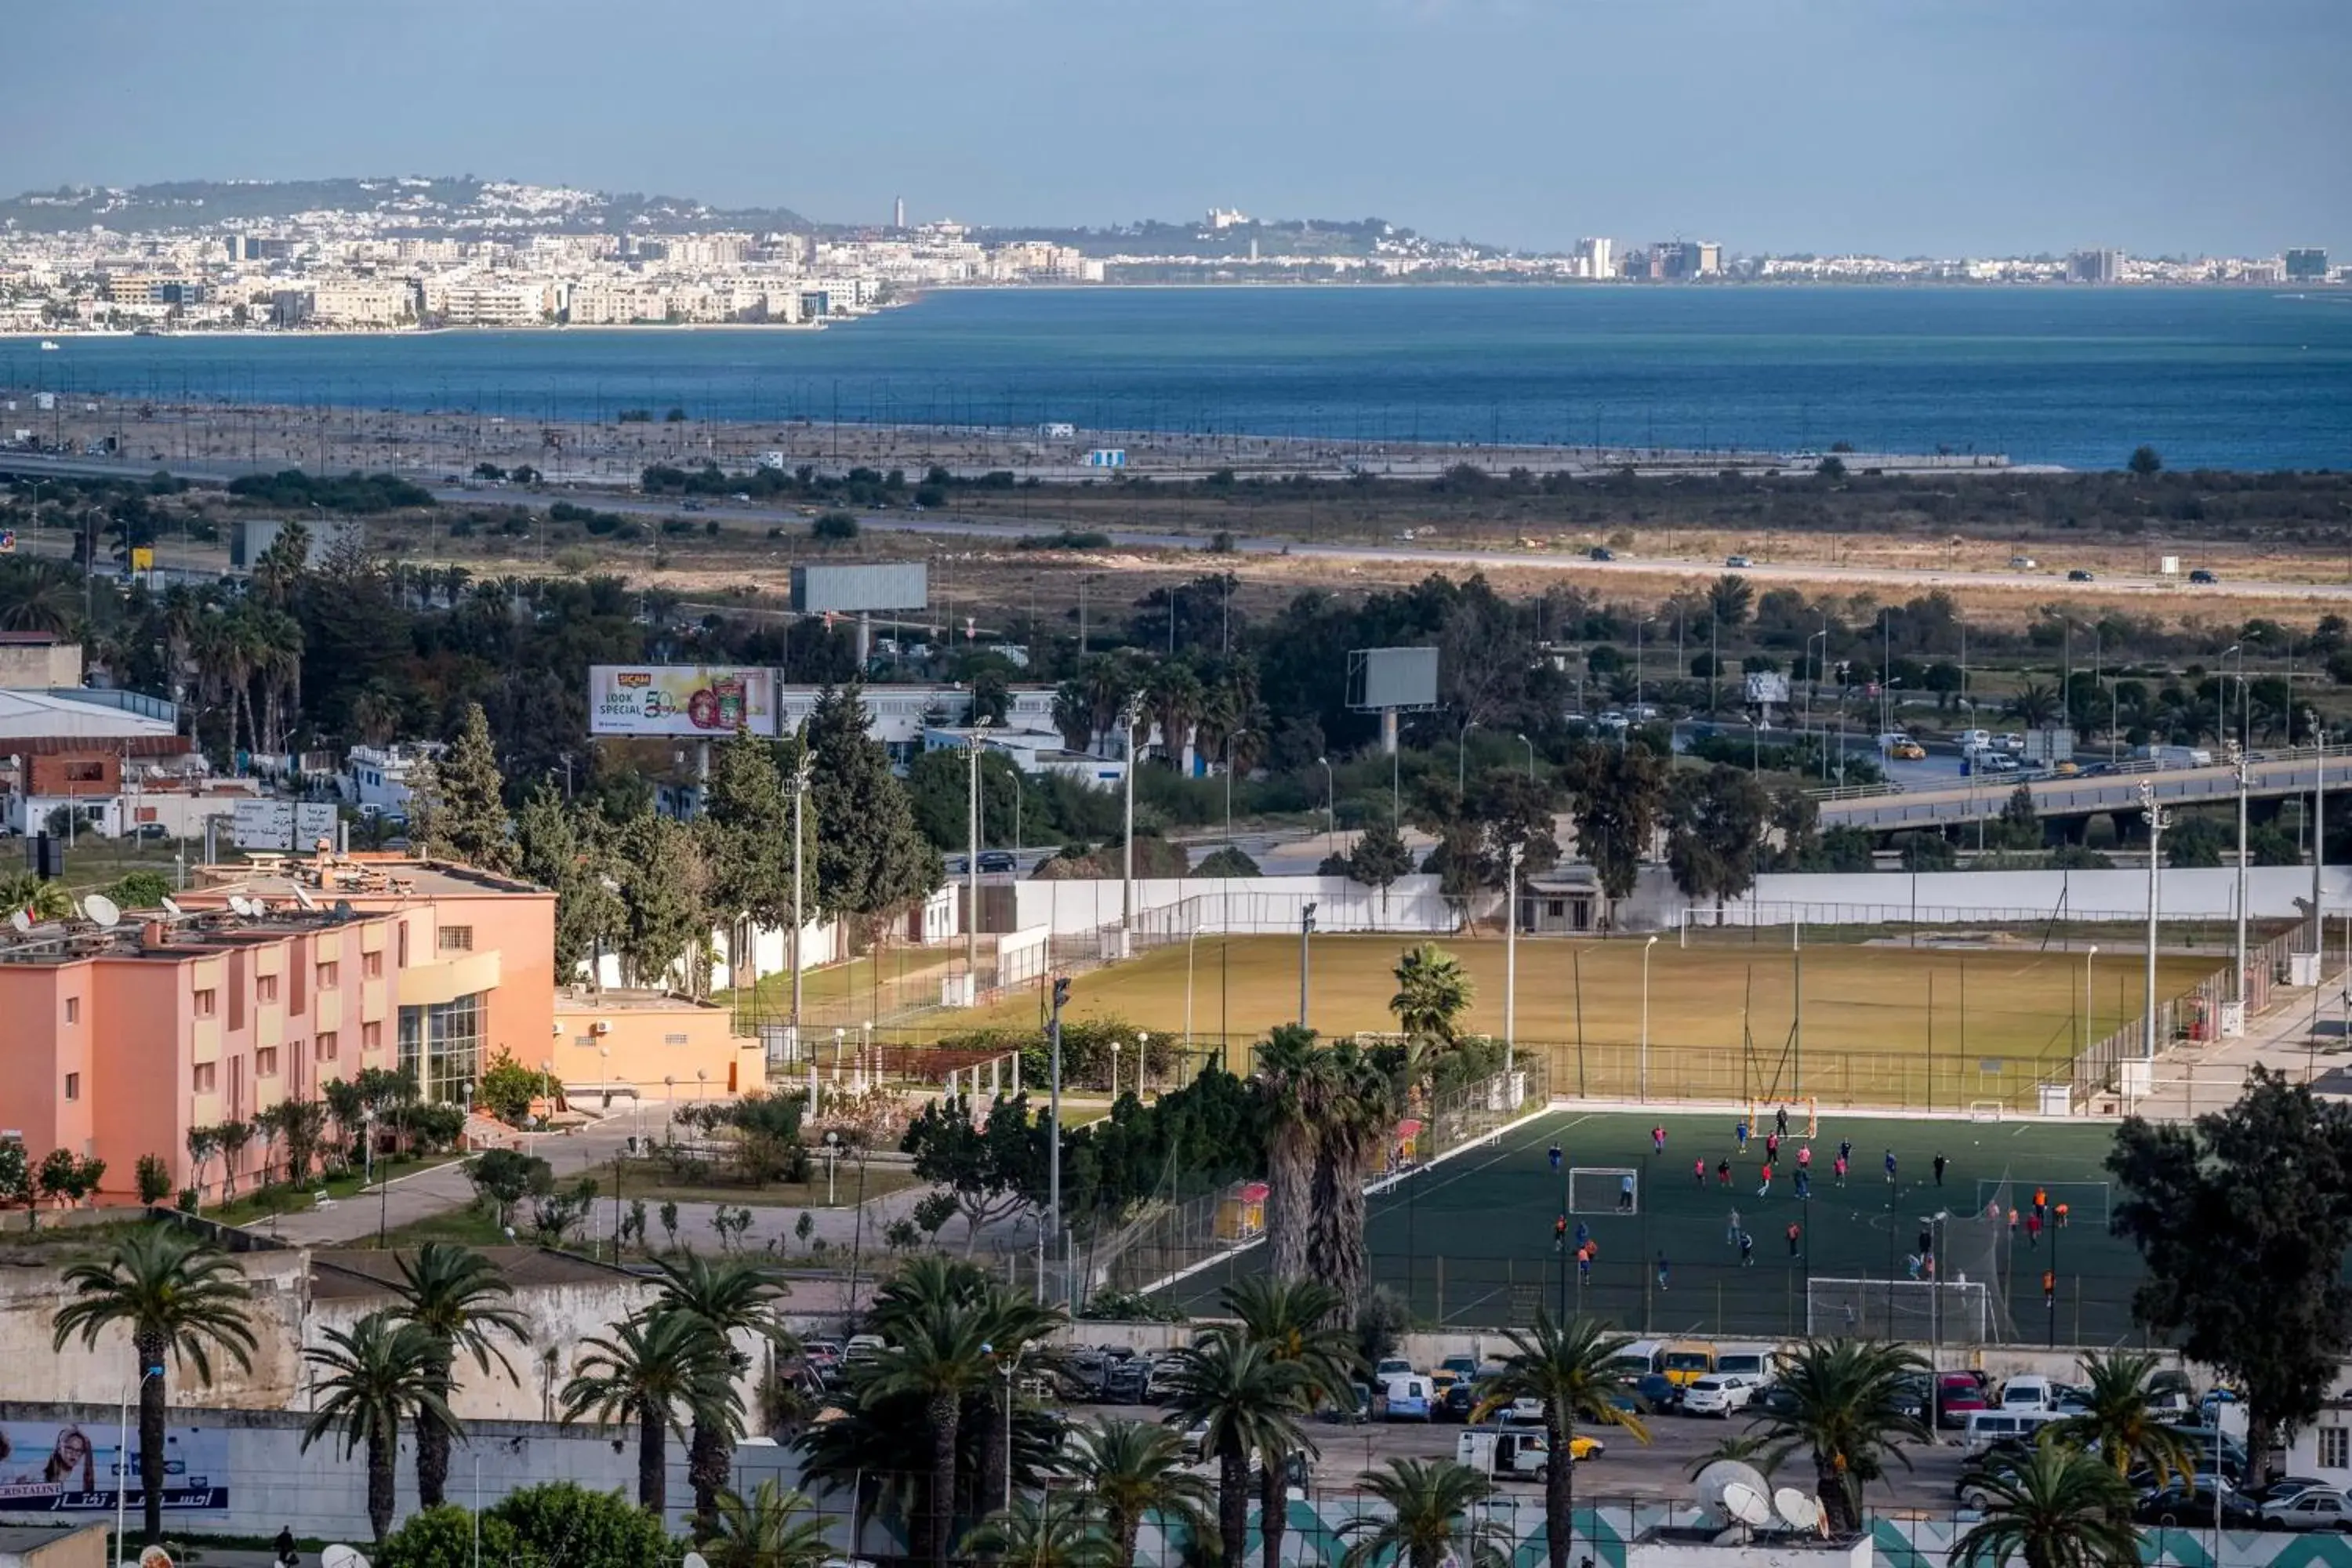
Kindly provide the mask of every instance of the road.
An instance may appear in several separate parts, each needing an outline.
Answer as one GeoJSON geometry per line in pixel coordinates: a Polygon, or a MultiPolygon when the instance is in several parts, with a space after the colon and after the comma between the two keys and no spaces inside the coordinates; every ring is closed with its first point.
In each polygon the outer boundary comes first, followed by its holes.
{"type": "MultiPolygon", "coordinates": [[[[2231,765],[2137,770],[2126,761],[2116,772],[2092,777],[2038,779],[2024,783],[2042,819],[2139,808],[2142,782],[2150,783],[2158,804],[2179,806],[2235,800],[2237,773],[2231,765]]],[[[2018,775],[1990,774],[1958,783],[1821,802],[1821,826],[1845,826],[1871,831],[1943,826],[1997,816],[2021,782],[2018,775]]],[[[2352,779],[2352,745],[2338,743],[2325,747],[2325,760],[2311,747],[2248,763],[2248,795],[2254,798],[2311,794],[2324,778],[2339,790],[2352,779]]]]}
{"type": "MultiPolygon", "coordinates": [[[[2070,584],[2058,570],[1970,572],[1759,561],[1738,574],[1764,584],[1826,583],[1884,587],[2002,589],[2054,594],[2255,599],[2297,598],[2327,603],[2352,603],[2352,584],[2244,579],[2189,587],[2179,577],[2137,574],[2101,576],[2095,584],[2070,584]]],[[[1544,551],[1452,549],[1419,545],[1311,543],[1272,535],[1233,535],[1231,552],[1359,564],[1482,569],[1503,565],[1589,575],[1718,574],[1726,569],[1715,557],[1629,555],[1596,562],[1581,554],[1544,551]]],[[[425,487],[444,503],[470,505],[541,502],[572,497],[622,514],[662,518],[693,515],[754,525],[796,525],[805,521],[798,502],[779,506],[709,501],[698,513],[686,514],[678,502],[591,489],[540,492],[489,490],[446,484],[425,487]]],[[[1036,535],[1052,524],[984,521],[935,512],[919,514],[861,513],[861,528],[1001,543],[1036,535]]],[[[142,478],[157,466],[98,458],[0,452],[0,475],[142,478]]],[[[1106,528],[1117,549],[1204,552],[1207,541],[1200,534],[1106,528]]],[[[193,480],[224,481],[247,470],[244,465],[166,464],[165,470],[193,480]]]]}

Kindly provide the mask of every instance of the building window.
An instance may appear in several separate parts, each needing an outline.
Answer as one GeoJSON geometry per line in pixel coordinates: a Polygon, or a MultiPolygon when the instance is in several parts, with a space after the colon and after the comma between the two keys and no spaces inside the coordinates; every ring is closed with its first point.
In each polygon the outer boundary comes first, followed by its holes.
{"type": "Polygon", "coordinates": [[[373,1052],[381,1047],[381,1024],[377,1022],[367,1022],[362,1024],[362,1052],[373,1052]]]}
{"type": "Polygon", "coordinates": [[[80,1073],[66,1073],[64,1082],[64,1098],[70,1102],[80,1099],[80,1073]]]}
{"type": "Polygon", "coordinates": [[[667,1033],[664,1037],[664,1045],[668,1046],[684,1046],[689,1042],[689,1035],[683,1033],[667,1033]]]}
{"type": "Polygon", "coordinates": [[[193,1072],[193,1091],[198,1094],[209,1094],[214,1092],[215,1085],[215,1064],[210,1063],[195,1064],[193,1072]]]}
{"type": "Polygon", "coordinates": [[[314,1044],[314,1060],[320,1062],[331,1062],[337,1059],[339,1043],[337,1031],[325,1031],[317,1036],[314,1044]]]}
{"type": "Polygon", "coordinates": [[[317,968],[317,989],[321,992],[335,990],[339,985],[340,964],[332,962],[320,963],[317,968]]]}
{"type": "Polygon", "coordinates": [[[277,1077],[278,1066],[278,1049],[275,1047],[258,1047],[255,1054],[256,1076],[259,1078],[277,1077]]]}
{"type": "Polygon", "coordinates": [[[202,1018],[209,1018],[216,1016],[217,1005],[217,993],[215,989],[207,988],[194,992],[194,1016],[202,1018]]]}
{"type": "Polygon", "coordinates": [[[2341,1426],[2322,1426],[2317,1430],[2318,1447],[2318,1464],[2321,1468],[2341,1469],[2352,1467],[2352,1429],[2341,1426]]]}
{"type": "Polygon", "coordinates": [[[399,1043],[396,1068],[413,1071],[425,1100],[445,1101],[458,1098],[460,1086],[474,1081],[479,1070],[482,1025],[481,996],[478,994],[459,997],[447,1004],[402,1006],[398,1016],[399,1043]]]}
{"type": "Polygon", "coordinates": [[[437,935],[437,946],[439,952],[470,952],[473,948],[473,928],[469,925],[446,925],[439,928],[437,935]]]}
{"type": "Polygon", "coordinates": [[[64,1003],[64,1020],[67,1025],[74,1025],[79,1023],[79,997],[67,997],[64,1003]]]}
{"type": "Polygon", "coordinates": [[[362,973],[364,979],[372,980],[382,979],[383,971],[383,955],[380,951],[362,954],[362,973]]]}
{"type": "Polygon", "coordinates": [[[398,967],[404,968],[408,966],[409,933],[405,921],[396,925],[396,939],[397,948],[395,963],[398,967]]]}
{"type": "Polygon", "coordinates": [[[257,1001],[263,1004],[275,1004],[278,999],[278,991],[279,977],[276,975],[258,975],[257,979],[257,1001]]]}

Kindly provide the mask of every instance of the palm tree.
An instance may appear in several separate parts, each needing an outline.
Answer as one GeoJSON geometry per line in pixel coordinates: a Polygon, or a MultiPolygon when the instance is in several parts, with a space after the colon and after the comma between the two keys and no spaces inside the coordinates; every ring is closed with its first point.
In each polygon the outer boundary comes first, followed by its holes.
{"type": "Polygon", "coordinates": [[[137,1359],[140,1456],[145,1542],[160,1541],[165,1472],[165,1352],[171,1352],[174,1363],[193,1367],[201,1384],[212,1383],[211,1350],[217,1345],[244,1370],[258,1342],[247,1317],[253,1290],[226,1253],[171,1226],[158,1225],[137,1229],[116,1243],[106,1260],[77,1263],[65,1269],[61,1282],[74,1296],[53,1318],[53,1348],[59,1349],[78,1334],[86,1348],[94,1347],[102,1330],[118,1323],[129,1330],[137,1359]]]}
{"type": "Polygon", "coordinates": [[[674,1429],[686,1436],[686,1421],[703,1405],[721,1404],[730,1394],[725,1367],[714,1360],[706,1327],[688,1314],[657,1308],[625,1320],[612,1338],[588,1337],[582,1342],[588,1353],[562,1392],[563,1420],[568,1423],[590,1413],[601,1423],[635,1419],[638,1426],[638,1503],[659,1513],[666,1506],[667,1434],[674,1429]]]}
{"type": "Polygon", "coordinates": [[[313,1389],[323,1395],[303,1434],[302,1447],[331,1433],[340,1434],[344,1458],[363,1446],[366,1452],[367,1507],[374,1541],[381,1544],[390,1532],[396,1504],[395,1458],[403,1416],[413,1409],[420,1433],[436,1428],[453,1433],[460,1426],[445,1401],[438,1384],[441,1348],[429,1332],[417,1325],[396,1321],[390,1310],[366,1315],[350,1330],[323,1329],[325,1345],[305,1349],[304,1359],[328,1373],[313,1389]]]}
{"type": "MultiPolygon", "coordinates": [[[[687,1314],[703,1325],[711,1338],[711,1352],[728,1364],[730,1389],[750,1363],[733,1344],[737,1332],[754,1333],[779,1351],[788,1350],[793,1341],[775,1319],[773,1304],[787,1289],[769,1266],[751,1258],[716,1261],[689,1251],[682,1261],[661,1261],[657,1304],[687,1314]]],[[[731,1397],[723,1407],[697,1408],[690,1435],[688,1472],[695,1494],[695,1510],[699,1528],[709,1530],[714,1521],[717,1499],[730,1479],[733,1442],[740,1426],[740,1406],[731,1397]]]]}
{"type": "Polygon", "coordinates": [[[1452,1046],[1457,1039],[1457,1022],[1475,999],[1475,986],[1457,959],[1431,943],[1423,943],[1404,952],[1393,972],[1398,989],[1389,1005],[1402,1031],[1409,1037],[1452,1046]]]}
{"type": "MultiPolygon", "coordinates": [[[[433,1386],[438,1398],[447,1402],[454,1386],[454,1365],[459,1353],[470,1354],[481,1373],[488,1374],[494,1361],[512,1382],[520,1381],[514,1368],[493,1341],[500,1335],[528,1344],[530,1328],[522,1316],[507,1304],[512,1288],[488,1258],[463,1246],[436,1242],[396,1258],[403,1282],[394,1288],[399,1301],[390,1315],[424,1331],[434,1348],[433,1386]]],[[[418,1428],[415,1464],[419,1507],[431,1508],[443,1504],[449,1465],[451,1428],[425,1422],[418,1428]]]]}
{"type": "Polygon", "coordinates": [[[1148,1513],[1180,1520],[1191,1528],[1204,1523],[1209,1489],[1203,1479],[1186,1471],[1181,1438],[1164,1426],[1138,1421],[1108,1419],[1074,1433],[1075,1450],[1067,1462],[1070,1473],[1101,1513],[1109,1548],[1108,1568],[1133,1568],[1140,1526],[1148,1513]]]}
{"type": "Polygon", "coordinates": [[[1375,1153],[1392,1134],[1398,1112],[1398,1085],[1387,1068],[1374,1057],[1344,1041],[1329,1050],[1328,1097],[1318,1131],[1315,1175],[1309,1209],[1311,1226],[1307,1270],[1339,1292],[1345,1321],[1352,1321],[1360,1307],[1369,1269],[1365,1241],[1365,1177],[1375,1153]]]}
{"type": "Polygon", "coordinates": [[[717,1499],[714,1530],[701,1537],[701,1551],[713,1568],[817,1568],[836,1555],[828,1539],[828,1524],[805,1494],[797,1489],[786,1492],[773,1478],[761,1481],[749,1500],[729,1490],[717,1499]]]}
{"type": "Polygon", "coordinates": [[[968,1289],[945,1259],[919,1259],[879,1294],[876,1307],[887,1343],[877,1359],[866,1389],[877,1395],[908,1394],[921,1398],[931,1445],[928,1551],[933,1568],[945,1568],[949,1559],[958,1468],[957,1444],[963,1396],[996,1375],[989,1313],[970,1299],[968,1289]]]}
{"type": "Polygon", "coordinates": [[[1241,1565],[1245,1546],[1250,1456],[1287,1453],[1305,1446],[1297,1417],[1307,1374],[1301,1363],[1279,1360],[1266,1348],[1223,1328],[1206,1331],[1193,1346],[1177,1352],[1164,1421],[1171,1426],[1204,1426],[1203,1447],[1218,1462],[1218,1528],[1223,1564],[1241,1565]]]}
{"type": "Polygon", "coordinates": [[[2030,728],[2045,728],[2059,716],[2061,710],[2060,699],[2054,689],[2043,683],[2029,681],[2019,689],[2006,705],[2008,713],[2030,728]]]}
{"type": "Polygon", "coordinates": [[[961,1545],[963,1557],[992,1556],[1024,1568],[1109,1568],[1115,1548],[1092,1517],[1087,1498],[1072,1490],[1048,1491],[1041,1498],[1017,1496],[1010,1508],[995,1511],[965,1536],[961,1545]]]}
{"type": "Polygon", "coordinates": [[[1512,1349],[1501,1360],[1499,1373],[1486,1384],[1487,1393],[1475,1417],[1482,1420],[1495,1407],[1523,1397],[1541,1401],[1551,1460],[1544,1476],[1549,1559],[1552,1568],[1567,1568],[1573,1541],[1573,1439],[1579,1420],[1620,1426],[1647,1443],[1648,1430],[1639,1417],[1615,1402],[1631,1380],[1612,1363],[1633,1338],[1611,1332],[1593,1318],[1580,1316],[1560,1323],[1539,1305],[1531,1329],[1509,1331],[1505,1337],[1512,1349]]]}
{"type": "Polygon", "coordinates": [[[1468,1510],[1494,1494],[1491,1481],[1455,1461],[1394,1458],[1381,1469],[1363,1471],[1358,1484],[1388,1506],[1384,1514],[1362,1514],[1340,1526],[1339,1535],[1353,1539],[1340,1560],[1342,1568],[1373,1568],[1383,1563],[1402,1568],[1435,1568],[1449,1556],[1477,1568],[1508,1563],[1508,1532],[1490,1520],[1465,1526],[1468,1510]]]}
{"type": "Polygon", "coordinates": [[[2084,1412],[2053,1424],[2063,1440],[2086,1450],[2095,1444],[2100,1457],[2121,1477],[2137,1465],[2146,1464],[2155,1471],[2158,1486],[2176,1476],[2186,1479],[2192,1472],[2194,1461],[2181,1440],[2153,1410],[2149,1383],[2158,1364],[2154,1354],[2119,1351],[2111,1354],[2092,1353],[2083,1363],[2088,1386],[2084,1412]]]}
{"type": "Polygon", "coordinates": [[[1783,1360],[1778,1381],[1783,1401],[1758,1414],[1751,1422],[1773,1440],[1771,1458],[1776,1465],[1801,1449],[1809,1453],[1816,1469],[1816,1491],[1832,1535],[1851,1535],[1861,1528],[1860,1501],[1862,1486],[1883,1476],[1885,1458],[1890,1454],[1910,1468],[1895,1438],[1930,1439],[1930,1434],[1915,1413],[1906,1383],[1929,1372],[1926,1361],[1901,1344],[1864,1340],[1812,1341],[1783,1360]]]}
{"type": "Polygon", "coordinates": [[[79,619],[80,594],[73,574],[57,562],[24,558],[9,562],[0,572],[0,630],[64,633],[79,619]]]}
{"type": "MultiPolygon", "coordinates": [[[[1302,1415],[1325,1398],[1337,1402],[1348,1398],[1352,1379],[1364,1367],[1351,1331],[1344,1326],[1339,1293],[1317,1279],[1283,1281],[1254,1275],[1222,1292],[1222,1307],[1238,1321],[1243,1337],[1268,1351],[1276,1360],[1299,1366],[1303,1374],[1299,1390],[1302,1415]]],[[[1264,1568],[1278,1568],[1286,1523],[1288,1453],[1262,1455],[1260,1510],[1264,1568]]]]}
{"type": "Polygon", "coordinates": [[[1949,1561],[1958,1568],[1996,1568],[2021,1557],[2027,1568],[2136,1568],[2140,1561],[2137,1533],[2129,1521],[2135,1494],[2116,1470],[2045,1431],[2028,1456],[1970,1468],[1963,1483],[1984,1494],[1983,1519],[1954,1541],[1949,1561]]]}
{"type": "Polygon", "coordinates": [[[1294,1279],[1306,1277],[1318,1131],[1327,1102],[1328,1055],[1317,1044],[1313,1031],[1298,1026],[1276,1026],[1257,1054],[1255,1083],[1269,1113],[1267,1153],[1268,1196],[1266,1220],[1269,1270],[1276,1279],[1294,1279]]]}
{"type": "MultiPolygon", "coordinates": [[[[1161,662],[1154,667],[1146,681],[1145,701],[1160,731],[1162,762],[1171,769],[1180,769],[1205,696],[1200,679],[1189,665],[1181,662],[1161,662]]],[[[1175,613],[1171,599],[1171,613],[1175,613]]]]}

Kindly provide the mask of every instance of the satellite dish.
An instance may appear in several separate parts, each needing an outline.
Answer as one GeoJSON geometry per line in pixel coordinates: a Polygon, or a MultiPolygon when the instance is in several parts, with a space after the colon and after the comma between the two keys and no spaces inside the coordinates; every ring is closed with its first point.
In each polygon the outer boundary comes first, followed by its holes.
{"type": "Polygon", "coordinates": [[[320,1568],[369,1568],[368,1560],[354,1548],[344,1544],[331,1544],[322,1550],[320,1560],[320,1568]]]}
{"type": "Polygon", "coordinates": [[[1770,1522],[1770,1484],[1756,1468],[1737,1460],[1718,1460],[1706,1466],[1694,1479],[1697,1503],[1719,1521],[1748,1525],[1770,1522]]]}
{"type": "Polygon", "coordinates": [[[176,919],[184,917],[184,910],[168,895],[161,898],[161,906],[167,916],[176,919]]]}
{"type": "Polygon", "coordinates": [[[10,927],[19,935],[28,934],[32,926],[31,915],[26,910],[21,908],[10,912],[9,921],[10,927]]]}
{"type": "Polygon", "coordinates": [[[688,1551],[681,1561],[680,1568],[709,1568],[707,1561],[698,1552],[688,1551]]]}
{"type": "Polygon", "coordinates": [[[1817,1527],[1821,1517],[1821,1509],[1817,1499],[1791,1487],[1781,1487],[1773,1493],[1772,1500],[1775,1510],[1785,1522],[1796,1530],[1811,1531],[1817,1527]]]}
{"type": "Polygon", "coordinates": [[[161,1545],[149,1545],[142,1550],[138,1560],[140,1568],[173,1568],[173,1560],[161,1545]]]}
{"type": "Polygon", "coordinates": [[[91,893],[82,900],[82,911],[89,921],[102,928],[111,928],[120,922],[121,911],[114,901],[102,893],[91,893]]]}
{"type": "Polygon", "coordinates": [[[333,908],[333,911],[339,918],[349,919],[353,915],[352,907],[348,900],[338,900],[333,908]]]}
{"type": "Polygon", "coordinates": [[[298,903],[306,910],[315,911],[320,907],[306,888],[297,884],[293,889],[293,895],[298,903]]]}

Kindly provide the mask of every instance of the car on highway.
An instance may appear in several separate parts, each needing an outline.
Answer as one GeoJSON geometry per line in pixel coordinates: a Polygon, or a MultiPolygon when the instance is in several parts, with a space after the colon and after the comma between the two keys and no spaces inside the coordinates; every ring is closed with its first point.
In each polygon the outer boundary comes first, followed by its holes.
{"type": "Polygon", "coordinates": [[[2193,584],[2209,585],[2216,584],[2219,580],[2211,570],[2200,568],[2191,570],[2189,575],[2189,582],[2193,584]]]}
{"type": "Polygon", "coordinates": [[[1695,1415],[1706,1415],[1727,1420],[1734,1413],[1745,1409],[1754,1399],[1758,1387],[1756,1380],[1741,1374],[1712,1374],[1699,1379],[1688,1385],[1682,1405],[1684,1414],[1695,1415]]]}
{"type": "Polygon", "coordinates": [[[1752,560],[1745,554],[1733,554],[1727,557],[1725,564],[1727,569],[1748,569],[1752,567],[1752,560]]]}
{"type": "Polygon", "coordinates": [[[2066,580],[2073,583],[2089,583],[2095,581],[2094,574],[2087,569],[2070,569],[2066,574],[2066,580]]]}
{"type": "Polygon", "coordinates": [[[1915,741],[1906,739],[1895,742],[1890,746],[1888,753],[1891,759],[1898,761],[1924,761],[1927,754],[1923,745],[1915,741]]]}
{"type": "Polygon", "coordinates": [[[2352,1504],[2343,1493],[2326,1488],[2309,1488],[2284,1500],[2260,1504],[2260,1514],[2263,1528],[2294,1531],[2352,1531],[2352,1504]]]}
{"type": "Polygon", "coordinates": [[[2032,570],[2037,568],[2038,563],[2032,556],[2024,554],[2013,554],[2009,560],[2009,567],[2012,570],[2032,570]]]}
{"type": "Polygon", "coordinates": [[[1588,551],[1588,559],[1596,562],[1610,562],[1615,560],[1614,552],[1608,547],[1601,545],[1593,545],[1588,551]]]}
{"type": "Polygon", "coordinates": [[[981,853],[978,858],[978,869],[983,873],[995,873],[1011,872],[1017,869],[1017,859],[1013,852],[1005,850],[987,850],[981,853]]]}

